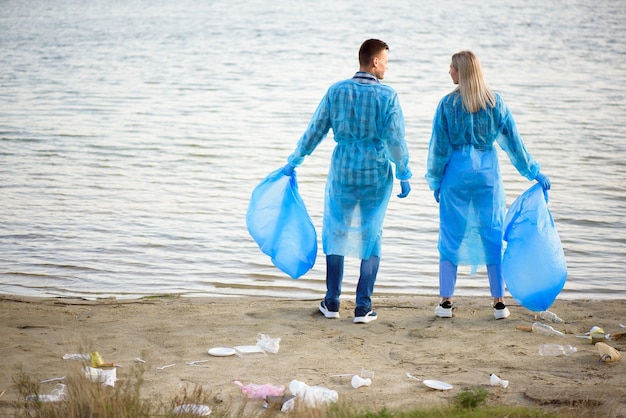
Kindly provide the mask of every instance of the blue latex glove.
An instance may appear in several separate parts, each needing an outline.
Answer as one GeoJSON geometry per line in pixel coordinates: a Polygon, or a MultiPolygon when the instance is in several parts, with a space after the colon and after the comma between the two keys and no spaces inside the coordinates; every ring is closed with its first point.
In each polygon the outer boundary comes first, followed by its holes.
{"type": "Polygon", "coordinates": [[[440,199],[440,189],[436,189],[435,191],[434,189],[434,196],[437,203],[439,203],[440,199]]]}
{"type": "Polygon", "coordinates": [[[400,182],[401,188],[401,193],[397,195],[397,197],[402,198],[404,198],[408,196],[411,190],[411,188],[410,184],[408,180],[405,180],[400,182]]]}
{"type": "Polygon", "coordinates": [[[551,186],[551,184],[549,178],[545,175],[540,172],[539,172],[535,178],[536,181],[542,186],[544,190],[549,190],[551,186]]]}
{"type": "Polygon", "coordinates": [[[282,170],[283,170],[283,174],[290,177],[293,172],[295,167],[289,163],[285,165],[282,170]]]}

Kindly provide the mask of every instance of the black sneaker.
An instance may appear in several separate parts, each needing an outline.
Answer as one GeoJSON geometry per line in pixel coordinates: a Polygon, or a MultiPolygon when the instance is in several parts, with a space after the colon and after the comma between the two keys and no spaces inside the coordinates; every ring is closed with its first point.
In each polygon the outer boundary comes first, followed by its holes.
{"type": "Polygon", "coordinates": [[[452,313],[453,305],[451,301],[445,301],[438,305],[435,310],[435,314],[437,317],[444,318],[450,318],[454,315],[452,313]]]}
{"type": "Polygon", "coordinates": [[[335,318],[339,318],[339,312],[337,311],[332,311],[328,309],[325,303],[325,301],[321,301],[319,308],[320,312],[327,318],[333,319],[335,318]]]}

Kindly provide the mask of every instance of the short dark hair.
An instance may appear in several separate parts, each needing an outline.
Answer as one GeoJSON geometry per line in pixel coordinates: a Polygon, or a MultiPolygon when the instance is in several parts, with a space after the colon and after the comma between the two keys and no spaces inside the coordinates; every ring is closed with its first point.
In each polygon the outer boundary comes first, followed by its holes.
{"type": "Polygon", "coordinates": [[[376,39],[368,39],[362,43],[359,52],[359,63],[361,66],[365,66],[369,65],[372,59],[379,54],[382,50],[389,50],[389,46],[384,42],[380,40],[376,39]]]}

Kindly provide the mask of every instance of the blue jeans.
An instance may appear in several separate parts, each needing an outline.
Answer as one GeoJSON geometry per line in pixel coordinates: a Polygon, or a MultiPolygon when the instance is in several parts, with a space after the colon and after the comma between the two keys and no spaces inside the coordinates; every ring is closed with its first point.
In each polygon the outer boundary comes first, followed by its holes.
{"type": "MultiPolygon", "coordinates": [[[[371,310],[371,298],[375,283],[380,262],[380,257],[372,256],[366,260],[361,260],[360,275],[356,291],[356,312],[363,312],[363,315],[371,310]]],[[[331,311],[339,311],[340,299],[344,267],[344,256],[334,255],[327,255],[326,258],[327,269],[326,274],[326,282],[327,290],[325,298],[326,307],[331,311]]]]}

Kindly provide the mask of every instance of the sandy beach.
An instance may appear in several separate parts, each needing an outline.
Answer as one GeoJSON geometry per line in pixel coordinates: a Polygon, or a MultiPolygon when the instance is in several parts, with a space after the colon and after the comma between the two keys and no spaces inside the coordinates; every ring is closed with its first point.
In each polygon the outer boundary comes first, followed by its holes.
{"type": "MultiPolygon", "coordinates": [[[[587,339],[577,338],[597,325],[615,336],[626,331],[619,324],[626,324],[626,304],[624,300],[557,300],[550,309],[566,322],[550,324],[566,336],[546,336],[518,329],[536,322],[536,314],[508,299],[511,316],[504,320],[494,320],[489,297],[455,297],[455,316],[450,319],[435,318],[434,311],[438,299],[433,297],[387,297],[373,300],[379,319],[368,324],[352,323],[354,302],[343,301],[339,319],[325,319],[318,311],[318,300],[296,300],[244,297],[222,298],[185,298],[171,297],[125,300],[89,300],[58,298],[33,298],[5,295],[0,297],[0,353],[2,357],[0,380],[0,413],[6,413],[11,402],[19,397],[12,378],[19,369],[40,381],[66,376],[76,365],[76,360],[63,360],[64,355],[99,352],[105,361],[117,363],[117,378],[123,380],[140,359],[146,369],[142,395],[169,400],[184,387],[202,386],[218,402],[236,402],[243,397],[240,387],[232,382],[283,385],[287,388],[292,380],[336,390],[340,401],[374,410],[384,407],[407,409],[449,404],[460,391],[476,386],[484,387],[489,392],[488,403],[559,409],[594,405],[599,413],[620,417],[626,417],[626,358],[612,363],[601,362],[597,348],[587,339]],[[261,356],[212,356],[207,353],[210,348],[256,345],[258,333],[280,339],[279,351],[261,356]],[[571,344],[578,352],[566,357],[541,357],[537,350],[542,343],[571,344]],[[362,369],[374,372],[370,386],[354,389],[350,382],[353,375],[361,373],[362,369]],[[448,390],[435,390],[417,380],[441,380],[453,386],[448,390]],[[489,385],[492,372],[510,383],[507,387],[489,385]]],[[[626,351],[626,337],[606,341],[621,352],[626,351]]],[[[42,384],[42,393],[52,389],[56,381],[42,384]]]]}

